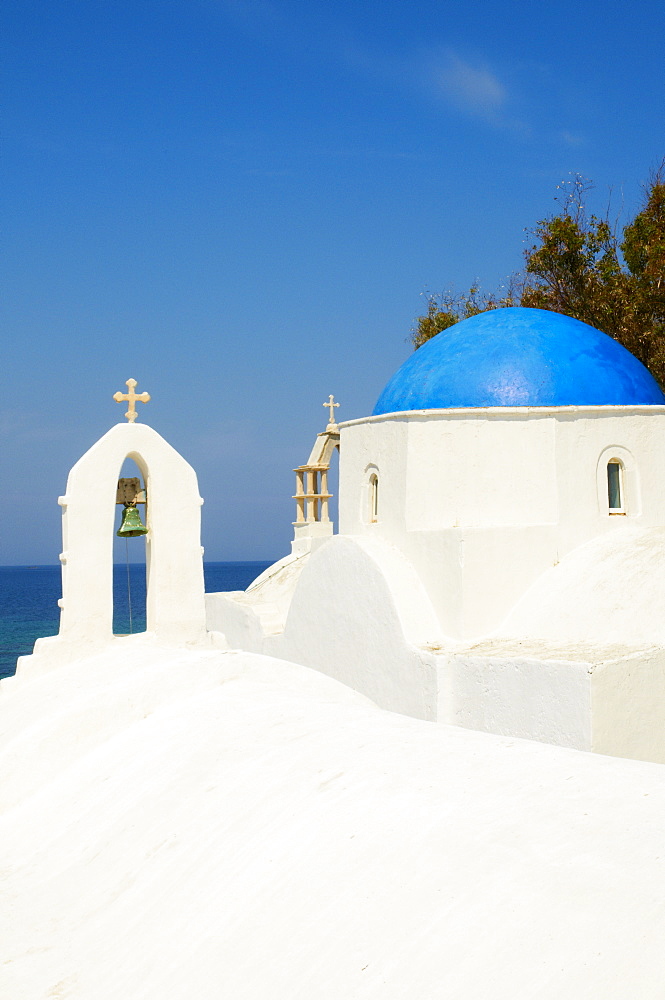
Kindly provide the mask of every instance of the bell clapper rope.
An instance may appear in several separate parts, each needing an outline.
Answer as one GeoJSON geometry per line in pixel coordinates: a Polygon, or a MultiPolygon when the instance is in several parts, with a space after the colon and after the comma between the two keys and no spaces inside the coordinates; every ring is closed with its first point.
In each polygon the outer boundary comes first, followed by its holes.
{"type": "Polygon", "coordinates": [[[133,631],[131,595],[130,569],[129,565],[128,538],[148,534],[148,529],[142,522],[135,501],[124,502],[121,526],[116,533],[117,536],[125,538],[126,546],[127,583],[128,595],[129,625],[129,635],[133,631]]]}
{"type": "Polygon", "coordinates": [[[129,634],[132,634],[132,614],[131,591],[128,544],[128,539],[126,535],[125,539],[126,547],[126,560],[127,578],[128,600],[129,622],[129,634]]]}

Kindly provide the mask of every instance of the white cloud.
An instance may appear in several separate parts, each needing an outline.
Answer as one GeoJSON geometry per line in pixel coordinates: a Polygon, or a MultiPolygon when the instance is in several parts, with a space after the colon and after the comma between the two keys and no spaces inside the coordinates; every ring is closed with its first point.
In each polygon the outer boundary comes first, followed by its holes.
{"type": "Polygon", "coordinates": [[[443,96],[463,111],[491,118],[501,111],[508,99],[508,92],[497,76],[485,66],[466,61],[450,50],[445,54],[443,66],[438,66],[435,71],[436,82],[443,96]]]}
{"type": "Polygon", "coordinates": [[[585,141],[584,137],[566,130],[562,130],[559,134],[560,139],[566,144],[574,147],[584,145],[585,141]]]}

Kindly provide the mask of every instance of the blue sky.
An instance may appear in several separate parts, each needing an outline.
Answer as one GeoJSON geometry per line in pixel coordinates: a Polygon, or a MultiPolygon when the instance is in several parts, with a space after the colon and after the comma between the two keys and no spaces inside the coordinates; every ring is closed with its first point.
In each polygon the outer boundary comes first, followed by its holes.
{"type": "Polygon", "coordinates": [[[663,3],[463,3],[294,0],[4,0],[1,28],[4,72],[2,392],[0,414],[4,523],[0,541],[0,564],[57,562],[61,515],[56,503],[71,465],[125,411],[111,397],[132,376],[154,399],[140,414],[195,466],[204,498],[204,539],[207,559],[270,559],[287,553],[292,535],[294,466],[305,461],[316,433],[326,425],[322,403],[332,391],[340,402],[339,420],[367,415],[390,375],[411,351],[406,339],[427,290],[464,290],[475,278],[492,290],[520,267],[525,228],[555,209],[556,184],[577,171],[594,181],[593,207],[629,217],[639,206],[644,182],[665,153],[664,7],[663,3]]]}

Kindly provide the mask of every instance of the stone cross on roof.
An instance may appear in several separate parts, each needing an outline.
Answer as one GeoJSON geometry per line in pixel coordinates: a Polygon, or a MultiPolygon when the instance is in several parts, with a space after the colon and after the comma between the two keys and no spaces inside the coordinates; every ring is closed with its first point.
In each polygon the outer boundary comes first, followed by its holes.
{"type": "Polygon", "coordinates": [[[326,430],[332,429],[336,428],[336,423],[334,417],[334,408],[339,407],[340,403],[334,402],[334,396],[330,393],[328,402],[324,402],[322,405],[329,408],[329,421],[326,430]]]}
{"type": "Polygon", "coordinates": [[[125,415],[128,421],[133,423],[136,419],[137,415],[135,404],[136,400],[146,403],[150,400],[150,396],[146,391],[139,394],[134,393],[134,389],[137,384],[136,380],[130,378],[126,383],[128,387],[128,393],[116,392],[113,397],[116,402],[128,401],[129,407],[125,415]]]}

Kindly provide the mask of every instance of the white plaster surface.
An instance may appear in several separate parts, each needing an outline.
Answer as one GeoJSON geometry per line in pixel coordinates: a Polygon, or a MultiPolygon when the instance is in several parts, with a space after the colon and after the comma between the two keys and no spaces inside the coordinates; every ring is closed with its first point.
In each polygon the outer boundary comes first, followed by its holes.
{"type": "Polygon", "coordinates": [[[426,593],[413,568],[399,550],[376,539],[335,537],[318,549],[294,562],[293,557],[276,564],[244,594],[206,594],[208,627],[224,633],[230,645],[311,666],[342,681],[375,701],[381,707],[426,719],[436,718],[437,679],[433,655],[415,647],[440,632],[436,616],[426,593]]]}
{"type": "Polygon", "coordinates": [[[273,566],[245,594],[207,594],[208,626],[225,634],[231,645],[312,666],[367,695],[379,706],[413,716],[505,735],[523,737],[575,748],[665,763],[665,647],[661,609],[665,568],[663,530],[624,527],[580,547],[543,575],[503,627],[492,636],[467,643],[453,642],[441,634],[431,602],[412,565],[398,551],[376,538],[337,536],[314,554],[273,566]],[[640,573],[655,585],[639,590],[640,573]]]}
{"type": "Polygon", "coordinates": [[[218,1000],[331,1000],[458,997],[467,1000],[627,1000],[661,1000],[665,978],[665,768],[425,723],[381,711],[353,692],[315,671],[254,655],[159,648],[146,637],[131,637],[121,658],[114,648],[35,677],[23,672],[0,685],[0,835],[2,866],[0,996],[18,1000],[218,1000]]]}
{"type": "Polygon", "coordinates": [[[576,549],[538,578],[509,615],[499,630],[501,634],[527,636],[544,640],[649,646],[665,644],[665,526],[641,528],[623,521],[613,532],[603,534],[576,549]]]}
{"type": "Polygon", "coordinates": [[[629,525],[640,528],[665,527],[665,466],[661,459],[665,446],[665,408],[659,406],[629,407],[489,408],[409,412],[365,418],[340,424],[340,534],[378,538],[398,548],[411,563],[422,580],[439,619],[442,634],[464,642],[494,632],[538,577],[577,547],[601,535],[614,533],[629,525]],[[608,515],[606,465],[610,457],[618,457],[624,465],[626,516],[608,515]],[[377,523],[369,522],[366,498],[369,469],[379,477],[379,513],[377,523]]]}
{"type": "Polygon", "coordinates": [[[437,720],[478,730],[533,739],[581,750],[592,750],[592,714],[590,682],[591,665],[579,651],[528,646],[488,641],[440,658],[437,720]]]}

